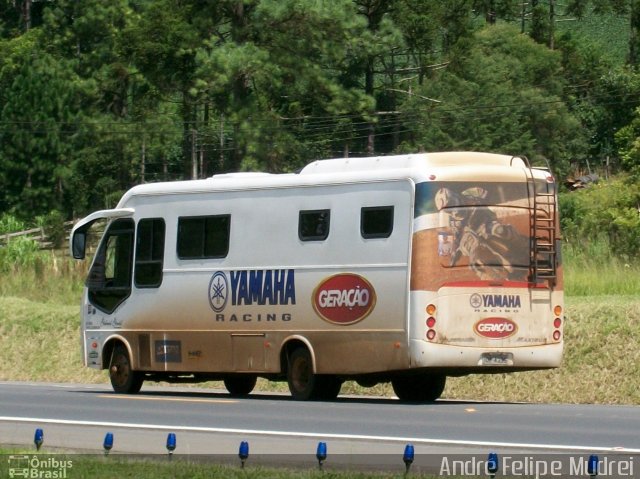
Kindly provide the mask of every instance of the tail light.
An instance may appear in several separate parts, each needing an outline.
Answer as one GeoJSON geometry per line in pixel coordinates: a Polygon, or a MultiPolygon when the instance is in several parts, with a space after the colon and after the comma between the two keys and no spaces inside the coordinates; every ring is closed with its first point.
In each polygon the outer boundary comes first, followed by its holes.
{"type": "Polygon", "coordinates": [[[560,341],[561,337],[562,337],[562,333],[561,329],[563,324],[563,321],[561,317],[563,309],[560,305],[556,305],[553,309],[554,315],[554,319],[553,324],[554,330],[552,336],[555,341],[560,341]]]}
{"type": "Polygon", "coordinates": [[[435,312],[436,314],[436,307],[434,304],[430,304],[426,307],[426,311],[429,316],[426,321],[426,325],[428,329],[426,335],[426,336],[429,341],[433,341],[435,339],[436,335],[435,327],[436,323],[435,312]]]}

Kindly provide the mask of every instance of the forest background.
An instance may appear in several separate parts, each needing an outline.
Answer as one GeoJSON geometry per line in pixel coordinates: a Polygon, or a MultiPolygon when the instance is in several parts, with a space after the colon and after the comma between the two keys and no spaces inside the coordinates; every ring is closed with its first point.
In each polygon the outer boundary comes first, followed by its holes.
{"type": "Polygon", "coordinates": [[[5,231],[14,220],[32,226],[35,220],[50,223],[77,218],[93,210],[113,207],[123,192],[135,184],[164,180],[199,178],[226,171],[294,171],[313,159],[425,151],[476,150],[527,156],[534,165],[549,165],[561,181],[572,175],[596,172],[610,180],[587,194],[563,195],[562,210],[565,238],[601,238],[617,256],[630,260],[640,255],[640,109],[640,2],[636,0],[437,0],[82,0],[0,0],[0,209],[5,231]]]}

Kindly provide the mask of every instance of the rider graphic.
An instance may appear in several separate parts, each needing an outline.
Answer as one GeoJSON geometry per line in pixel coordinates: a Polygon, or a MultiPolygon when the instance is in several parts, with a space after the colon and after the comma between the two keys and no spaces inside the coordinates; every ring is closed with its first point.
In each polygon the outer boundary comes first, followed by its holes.
{"type": "Polygon", "coordinates": [[[437,209],[448,214],[448,225],[453,237],[451,248],[450,266],[455,266],[463,256],[468,257],[470,266],[481,280],[520,280],[526,278],[526,269],[514,269],[514,265],[524,265],[528,264],[529,242],[527,237],[518,233],[512,225],[501,223],[495,212],[486,206],[479,206],[486,202],[488,192],[483,187],[467,188],[463,193],[458,193],[448,188],[439,188],[434,198],[437,209]]]}

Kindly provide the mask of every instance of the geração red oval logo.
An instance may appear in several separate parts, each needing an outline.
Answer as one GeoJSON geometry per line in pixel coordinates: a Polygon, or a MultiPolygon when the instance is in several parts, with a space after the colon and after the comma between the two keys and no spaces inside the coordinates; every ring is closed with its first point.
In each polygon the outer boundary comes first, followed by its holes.
{"type": "Polygon", "coordinates": [[[318,315],[323,319],[331,323],[341,325],[350,325],[361,321],[371,313],[375,306],[377,298],[374,287],[366,279],[359,275],[351,273],[340,273],[324,279],[314,290],[312,298],[313,307],[318,315]]]}
{"type": "Polygon", "coordinates": [[[489,317],[480,320],[475,323],[474,328],[475,332],[479,335],[491,339],[502,339],[507,338],[515,334],[518,328],[515,322],[507,318],[495,317],[489,317]]]}

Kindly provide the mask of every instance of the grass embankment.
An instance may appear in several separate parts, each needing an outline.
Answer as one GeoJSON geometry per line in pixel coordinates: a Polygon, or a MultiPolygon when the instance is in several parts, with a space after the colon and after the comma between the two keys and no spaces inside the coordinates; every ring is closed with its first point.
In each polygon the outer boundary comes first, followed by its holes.
{"type": "MultiPolygon", "coordinates": [[[[496,401],[515,401],[581,403],[640,404],[640,390],[637,386],[637,379],[640,375],[640,299],[628,296],[605,296],[588,298],[572,297],[567,303],[568,316],[565,326],[565,352],[562,367],[556,370],[494,375],[479,375],[456,378],[450,378],[443,397],[451,399],[472,399],[496,401]]],[[[96,383],[107,382],[106,373],[82,367],[79,350],[78,323],[78,307],[51,303],[41,303],[23,298],[1,297],[0,302],[0,334],[3,346],[0,350],[0,380],[9,380],[96,383]]],[[[384,384],[372,389],[363,389],[351,382],[343,386],[342,393],[355,393],[392,395],[391,388],[384,384]]],[[[258,390],[286,390],[285,385],[259,381],[258,390]]]]}
{"type": "MultiPolygon", "coordinates": [[[[50,455],[45,453],[34,456],[39,460],[32,463],[37,467],[31,468],[27,462],[18,458],[28,455],[29,459],[33,460],[35,451],[0,449],[0,477],[55,477],[105,479],[112,478],[159,479],[163,478],[180,479],[218,478],[225,479],[265,479],[361,479],[370,478],[389,479],[406,477],[404,473],[387,473],[344,471],[332,471],[328,464],[322,472],[317,469],[294,469],[261,467],[248,464],[244,469],[236,465],[216,464],[209,462],[188,462],[181,459],[167,460],[166,458],[146,459],[123,458],[116,455],[104,457],[85,455],[68,455],[62,454],[50,455]],[[16,466],[27,468],[27,475],[20,475],[24,469],[15,470],[16,466]],[[56,463],[45,462],[55,457],[56,463]],[[15,475],[9,475],[13,467],[15,475]],[[13,461],[8,461],[11,455],[13,461]],[[32,469],[35,475],[30,475],[32,469]]],[[[418,479],[432,479],[438,476],[418,474],[412,472],[410,477],[418,479]]],[[[403,470],[404,466],[400,463],[398,470],[403,470]]]]}
{"type": "MultiPolygon", "coordinates": [[[[473,399],[495,401],[516,401],[576,403],[640,404],[640,390],[637,386],[637,379],[640,375],[640,297],[634,294],[640,291],[640,268],[613,261],[605,266],[595,263],[582,263],[574,256],[566,273],[566,291],[565,353],[562,366],[557,370],[494,375],[478,375],[449,379],[443,397],[451,399],[473,399]]],[[[80,358],[79,321],[79,285],[82,272],[59,263],[56,270],[49,268],[4,275],[0,281],[0,336],[3,346],[0,350],[0,380],[51,381],[93,383],[107,383],[106,373],[82,367],[80,358]]],[[[388,384],[364,390],[351,381],[343,386],[342,393],[393,395],[388,384]]],[[[286,385],[259,381],[257,390],[286,391],[286,385]]]]}

